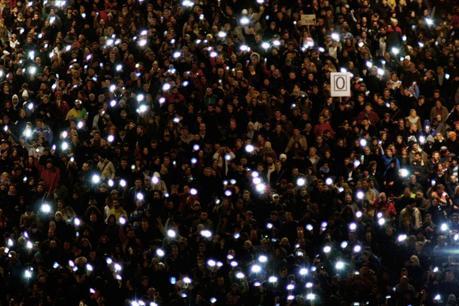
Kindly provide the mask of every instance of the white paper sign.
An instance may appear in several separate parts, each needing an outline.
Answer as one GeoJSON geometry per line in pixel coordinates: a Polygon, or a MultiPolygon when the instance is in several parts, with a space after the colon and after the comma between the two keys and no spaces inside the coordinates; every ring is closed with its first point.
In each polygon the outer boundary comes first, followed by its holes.
{"type": "Polygon", "coordinates": [[[351,95],[351,74],[346,72],[345,73],[339,72],[331,72],[331,77],[330,81],[331,87],[331,96],[334,97],[350,97],[351,95]]]}

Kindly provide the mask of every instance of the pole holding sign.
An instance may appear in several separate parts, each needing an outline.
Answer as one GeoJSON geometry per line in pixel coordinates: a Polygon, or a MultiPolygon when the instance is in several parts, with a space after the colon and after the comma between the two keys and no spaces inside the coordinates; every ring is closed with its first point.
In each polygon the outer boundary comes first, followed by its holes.
{"type": "Polygon", "coordinates": [[[331,96],[334,97],[350,97],[351,95],[351,74],[347,72],[344,73],[340,72],[331,72],[331,77],[330,81],[331,89],[331,96]]]}

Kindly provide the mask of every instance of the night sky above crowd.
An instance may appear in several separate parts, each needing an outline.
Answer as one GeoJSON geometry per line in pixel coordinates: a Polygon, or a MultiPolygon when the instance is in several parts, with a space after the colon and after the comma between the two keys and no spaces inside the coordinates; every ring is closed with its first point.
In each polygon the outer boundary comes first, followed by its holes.
{"type": "Polygon", "coordinates": [[[156,306],[161,305],[459,305],[459,65],[459,3],[453,0],[309,0],[172,0],[72,0],[16,1],[0,0],[0,305],[156,306]],[[330,73],[349,73],[351,97],[331,97],[330,73]],[[305,25],[303,17],[315,15],[314,24],[305,25]]]}

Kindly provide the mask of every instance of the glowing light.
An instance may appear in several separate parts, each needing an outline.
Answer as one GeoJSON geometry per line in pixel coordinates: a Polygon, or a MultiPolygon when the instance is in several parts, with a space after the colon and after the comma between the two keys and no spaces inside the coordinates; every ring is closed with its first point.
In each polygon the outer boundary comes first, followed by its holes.
{"type": "Polygon", "coordinates": [[[93,266],[91,264],[87,263],[86,266],[86,270],[90,272],[94,271],[93,270],[93,266]]]}
{"type": "Polygon", "coordinates": [[[407,239],[407,235],[405,234],[401,234],[397,237],[397,241],[399,242],[402,242],[406,240],[407,239]]]}
{"type": "Polygon", "coordinates": [[[26,247],[29,251],[30,250],[33,248],[33,243],[32,242],[28,240],[26,243],[26,247]]]}
{"type": "Polygon", "coordinates": [[[358,191],[356,194],[357,199],[359,200],[363,200],[365,195],[363,191],[358,191]]]}
{"type": "Polygon", "coordinates": [[[364,147],[367,146],[367,140],[363,138],[361,140],[360,138],[359,144],[360,142],[360,146],[364,147]]]}
{"type": "Polygon", "coordinates": [[[249,24],[250,23],[250,19],[246,16],[242,16],[239,20],[240,24],[244,26],[249,24]]]}
{"type": "Polygon", "coordinates": [[[167,236],[170,238],[176,238],[177,234],[174,230],[170,229],[168,230],[167,231],[167,236]]]}
{"type": "Polygon", "coordinates": [[[167,91],[171,89],[171,85],[169,83],[165,83],[164,85],[163,83],[162,89],[163,91],[167,91]]]}
{"type": "Polygon", "coordinates": [[[330,185],[329,186],[333,184],[333,179],[329,177],[325,180],[326,185],[330,185]]]}
{"type": "Polygon", "coordinates": [[[449,230],[449,227],[447,223],[442,223],[440,227],[440,230],[443,232],[445,232],[449,230]]]}
{"type": "Polygon", "coordinates": [[[108,135],[107,137],[107,141],[110,143],[114,141],[114,135],[108,135]]]}
{"type": "Polygon", "coordinates": [[[262,269],[260,265],[256,264],[255,264],[253,265],[252,265],[250,270],[251,270],[252,273],[260,273],[262,269]]]}
{"type": "Polygon", "coordinates": [[[240,51],[244,52],[248,52],[250,51],[250,47],[244,44],[242,44],[239,48],[240,51]]]}
{"type": "Polygon", "coordinates": [[[331,37],[333,40],[338,42],[339,40],[340,42],[340,35],[338,33],[334,32],[332,34],[331,32],[331,37]]]}
{"type": "Polygon", "coordinates": [[[194,2],[189,0],[184,0],[181,2],[182,6],[183,6],[187,8],[190,8],[194,6],[194,2]]]}
{"type": "Polygon", "coordinates": [[[301,177],[299,177],[298,179],[297,177],[296,184],[298,187],[302,187],[305,186],[306,182],[305,178],[301,177]]]}
{"type": "Polygon", "coordinates": [[[209,230],[201,230],[200,233],[201,236],[205,238],[207,238],[207,239],[212,237],[212,232],[209,230]]]}
{"type": "Polygon", "coordinates": [[[377,73],[379,76],[383,76],[385,73],[384,69],[380,68],[377,68],[377,73]]]}
{"type": "Polygon", "coordinates": [[[399,169],[399,176],[403,178],[404,178],[408,177],[410,173],[409,170],[406,169],[406,168],[403,168],[399,169]]]}
{"type": "Polygon", "coordinates": [[[271,283],[276,283],[278,281],[278,277],[274,276],[270,276],[268,279],[268,282],[271,283]]]}
{"type": "Polygon", "coordinates": [[[73,221],[74,225],[78,227],[79,226],[81,225],[81,220],[79,218],[75,217],[73,221]]]}
{"type": "Polygon", "coordinates": [[[161,249],[157,249],[156,251],[156,255],[159,257],[163,257],[165,256],[165,252],[161,249]]]}
{"type": "Polygon", "coordinates": [[[356,214],[356,218],[359,218],[360,219],[363,215],[362,211],[357,211],[356,214]]]}
{"type": "Polygon", "coordinates": [[[91,182],[94,184],[99,184],[101,180],[100,175],[96,174],[93,174],[91,178],[91,182]]]}
{"type": "Polygon", "coordinates": [[[360,245],[355,245],[353,249],[354,254],[355,253],[357,253],[361,252],[362,248],[360,245]]]}
{"type": "Polygon", "coordinates": [[[136,194],[136,198],[138,201],[142,201],[144,200],[144,196],[143,193],[139,192],[137,193],[136,194]]]}
{"type": "Polygon", "coordinates": [[[349,226],[349,230],[352,232],[356,231],[357,227],[357,224],[353,222],[354,223],[350,223],[349,226]]]}
{"type": "Polygon", "coordinates": [[[126,187],[127,183],[126,180],[122,179],[120,179],[119,183],[120,187],[124,187],[122,188],[126,187]]]}
{"type": "Polygon", "coordinates": [[[345,267],[345,263],[343,261],[339,260],[335,263],[335,269],[338,270],[343,270],[345,267]]]}
{"type": "Polygon", "coordinates": [[[238,272],[235,274],[236,278],[241,279],[245,278],[245,277],[244,273],[240,272],[238,272]]]}
{"type": "Polygon", "coordinates": [[[370,61],[366,61],[366,67],[370,69],[371,68],[373,67],[373,63],[370,61]]]}
{"type": "Polygon", "coordinates": [[[147,112],[148,108],[148,106],[144,104],[143,104],[139,105],[139,106],[136,111],[137,111],[137,113],[141,114],[147,112]]]}
{"type": "Polygon", "coordinates": [[[262,42],[261,45],[261,47],[265,50],[269,49],[271,46],[269,42],[262,42]]]}
{"type": "Polygon", "coordinates": [[[24,278],[28,279],[32,278],[33,273],[32,273],[31,269],[26,269],[24,272],[24,278]]]}
{"type": "Polygon", "coordinates": [[[198,192],[195,188],[191,188],[190,190],[190,194],[194,196],[198,194],[198,192]]]}
{"type": "Polygon", "coordinates": [[[218,37],[223,39],[224,38],[227,36],[227,33],[223,31],[219,31],[217,34],[218,37]]]}
{"type": "Polygon", "coordinates": [[[425,20],[426,23],[429,27],[434,25],[434,22],[432,18],[428,17],[426,17],[425,20]]]}
{"type": "Polygon", "coordinates": [[[261,255],[258,257],[258,261],[261,263],[266,263],[268,259],[267,256],[263,255],[261,255]]]}
{"type": "Polygon", "coordinates": [[[347,248],[348,244],[348,242],[346,241],[342,241],[340,245],[341,248],[343,249],[347,248]]]}
{"type": "Polygon", "coordinates": [[[361,163],[360,162],[360,161],[356,159],[357,160],[354,160],[353,164],[355,168],[359,167],[361,163]]]}
{"type": "Polygon", "coordinates": [[[51,205],[48,203],[43,203],[40,208],[40,211],[45,214],[47,214],[51,213],[52,209],[51,205]]]}
{"type": "Polygon", "coordinates": [[[255,148],[252,144],[247,144],[245,147],[245,151],[248,153],[250,153],[254,152],[255,148]]]}
{"type": "Polygon", "coordinates": [[[115,69],[117,72],[121,72],[123,70],[123,66],[121,64],[117,64],[115,68],[115,69]]]}
{"type": "Polygon", "coordinates": [[[141,47],[143,47],[147,45],[147,40],[144,38],[142,38],[138,40],[138,45],[141,47]]]}
{"type": "Polygon", "coordinates": [[[378,220],[378,224],[381,226],[383,226],[386,222],[385,218],[379,218],[378,220]]]}
{"type": "Polygon", "coordinates": [[[303,267],[301,269],[300,267],[299,273],[301,276],[305,276],[308,275],[308,271],[309,272],[307,268],[303,267]]]}

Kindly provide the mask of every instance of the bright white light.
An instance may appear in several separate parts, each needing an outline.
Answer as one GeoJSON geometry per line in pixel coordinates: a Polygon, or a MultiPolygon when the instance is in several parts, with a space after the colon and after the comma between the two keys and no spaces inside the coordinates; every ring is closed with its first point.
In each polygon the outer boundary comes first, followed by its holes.
{"type": "Polygon", "coordinates": [[[360,142],[360,146],[364,147],[367,146],[367,140],[363,138],[361,140],[360,138],[359,144],[360,142]]]}
{"type": "Polygon", "coordinates": [[[301,269],[300,267],[299,274],[302,276],[304,276],[308,274],[308,269],[304,267],[302,267],[301,269]]]}
{"type": "Polygon", "coordinates": [[[211,238],[212,236],[212,232],[209,230],[201,230],[200,233],[201,236],[205,238],[211,238]]]}
{"type": "Polygon", "coordinates": [[[448,80],[449,80],[450,76],[447,72],[445,75],[445,79],[448,80]]]}
{"type": "Polygon", "coordinates": [[[121,64],[117,64],[115,68],[117,72],[118,72],[122,71],[123,67],[121,64]]]}
{"type": "Polygon", "coordinates": [[[276,39],[277,40],[274,40],[272,41],[273,45],[277,47],[281,45],[281,42],[280,41],[276,39]]]}
{"type": "Polygon", "coordinates": [[[210,300],[211,304],[215,304],[217,301],[218,300],[214,297],[211,297],[210,300]]]}
{"type": "Polygon", "coordinates": [[[14,245],[14,241],[10,238],[8,238],[7,243],[8,248],[9,247],[13,247],[14,245]]]}
{"type": "Polygon", "coordinates": [[[49,214],[51,212],[52,208],[50,204],[48,203],[43,203],[40,208],[41,212],[47,214],[49,214]]]}
{"type": "Polygon", "coordinates": [[[218,37],[223,39],[224,38],[227,36],[227,33],[223,31],[219,31],[217,34],[218,37]]]}
{"type": "Polygon", "coordinates": [[[293,284],[288,284],[286,287],[286,289],[290,291],[290,290],[294,290],[295,289],[295,285],[293,284]]]}
{"type": "Polygon", "coordinates": [[[313,230],[313,226],[311,224],[307,224],[306,227],[306,228],[308,231],[312,231],[313,230]]]}
{"type": "Polygon", "coordinates": [[[250,51],[250,47],[244,44],[242,44],[239,48],[239,50],[243,52],[247,52],[250,51]]]}
{"type": "Polygon", "coordinates": [[[354,160],[353,164],[355,168],[359,167],[361,163],[360,162],[360,161],[356,159],[357,160],[354,160]]]}
{"type": "Polygon", "coordinates": [[[380,68],[377,68],[377,73],[379,76],[383,76],[385,72],[384,73],[384,69],[380,68]]]}
{"type": "Polygon", "coordinates": [[[399,176],[403,178],[404,178],[408,177],[410,173],[408,169],[404,168],[400,168],[402,169],[399,169],[399,176]]]}
{"type": "Polygon", "coordinates": [[[126,187],[127,183],[126,180],[122,179],[119,181],[119,183],[120,187],[124,187],[122,188],[126,187]]]}
{"type": "Polygon", "coordinates": [[[113,260],[109,257],[107,257],[106,260],[107,265],[111,265],[113,262],[113,260]]]}
{"type": "Polygon", "coordinates": [[[163,257],[165,256],[165,252],[161,249],[157,249],[156,251],[156,255],[159,257],[163,257]]]}
{"type": "Polygon", "coordinates": [[[306,295],[306,299],[308,300],[312,300],[310,301],[315,300],[316,296],[314,293],[309,293],[306,295]]]}
{"type": "Polygon", "coordinates": [[[406,240],[407,239],[407,235],[405,234],[401,234],[397,237],[397,241],[399,242],[402,242],[406,240]]]}
{"type": "Polygon", "coordinates": [[[391,49],[391,53],[394,55],[398,55],[400,53],[400,49],[396,47],[392,47],[391,49]]]}
{"type": "Polygon", "coordinates": [[[342,241],[340,245],[341,248],[344,249],[348,246],[348,242],[346,241],[342,241]]]}
{"type": "Polygon", "coordinates": [[[210,53],[210,57],[213,58],[217,57],[218,55],[218,53],[214,51],[211,51],[210,53]]]}
{"type": "Polygon", "coordinates": [[[329,177],[325,180],[326,185],[332,185],[333,183],[333,179],[329,177]]]}
{"type": "Polygon", "coordinates": [[[360,219],[363,215],[362,211],[357,211],[356,214],[356,218],[359,218],[360,219]]]}
{"type": "Polygon", "coordinates": [[[267,229],[272,229],[273,228],[273,224],[271,223],[267,223],[266,226],[267,229]]]}
{"type": "Polygon", "coordinates": [[[136,112],[137,110],[137,113],[141,114],[146,112],[148,110],[148,106],[144,104],[142,104],[137,108],[136,112]]]}
{"type": "Polygon", "coordinates": [[[32,242],[28,240],[26,243],[26,248],[30,250],[33,248],[33,243],[32,242]]]}
{"type": "Polygon", "coordinates": [[[167,236],[170,238],[176,238],[177,235],[175,231],[171,229],[167,230],[167,236]]]}
{"type": "Polygon", "coordinates": [[[30,269],[26,269],[24,272],[24,278],[29,279],[32,277],[32,271],[30,269]]]}
{"type": "Polygon", "coordinates": [[[422,136],[419,136],[419,140],[420,144],[425,144],[426,140],[426,137],[424,135],[420,135],[422,136]]]}
{"type": "Polygon", "coordinates": [[[378,224],[381,226],[383,226],[386,222],[385,218],[379,218],[378,220],[378,224]]]}
{"type": "Polygon", "coordinates": [[[259,193],[264,193],[266,189],[266,185],[263,183],[259,183],[261,184],[257,184],[255,187],[256,191],[259,193]]]}
{"type": "Polygon", "coordinates": [[[193,196],[198,194],[198,192],[195,188],[191,188],[190,190],[190,194],[193,195],[193,196]]]}
{"type": "Polygon", "coordinates": [[[241,25],[243,25],[244,26],[249,24],[250,23],[250,19],[246,16],[242,16],[239,21],[241,25]]]}
{"type": "Polygon", "coordinates": [[[226,195],[224,196],[228,196],[228,197],[232,195],[232,191],[230,190],[225,190],[224,194],[226,195]]]}
{"type": "Polygon", "coordinates": [[[370,69],[371,67],[372,69],[373,63],[371,61],[366,61],[366,67],[370,69]]]}
{"type": "Polygon", "coordinates": [[[436,273],[440,270],[439,269],[438,267],[434,267],[433,270],[434,273],[436,273]]]}
{"type": "Polygon", "coordinates": [[[265,50],[269,49],[271,45],[270,44],[269,42],[262,42],[261,45],[261,47],[265,50]]]}
{"type": "Polygon", "coordinates": [[[327,245],[323,247],[323,252],[326,254],[330,253],[332,248],[330,247],[332,246],[327,245]]]}
{"type": "Polygon", "coordinates": [[[189,0],[184,0],[181,2],[182,6],[189,8],[190,8],[194,6],[194,2],[193,2],[189,0]]]}
{"type": "Polygon", "coordinates": [[[258,261],[261,263],[266,263],[268,259],[267,256],[263,255],[261,255],[258,257],[258,261]]]}
{"type": "Polygon", "coordinates": [[[93,270],[93,266],[92,265],[88,263],[87,265],[86,263],[86,270],[90,272],[94,271],[93,270]]]}
{"type": "Polygon", "coordinates": [[[235,278],[241,279],[245,278],[245,277],[244,273],[240,272],[237,272],[235,276],[237,277],[235,278]]]}
{"type": "Polygon", "coordinates": [[[426,17],[425,20],[426,23],[429,27],[433,25],[434,23],[433,19],[429,17],[426,17]]]}
{"type": "Polygon", "coordinates": [[[360,245],[355,245],[353,249],[354,254],[355,253],[357,253],[361,252],[362,248],[360,245]]]}
{"type": "Polygon", "coordinates": [[[407,40],[407,36],[405,35],[403,35],[402,38],[403,41],[406,41],[407,40]]]}
{"type": "Polygon", "coordinates": [[[251,144],[247,144],[245,147],[245,151],[248,153],[252,153],[255,149],[255,147],[251,144]]]}
{"type": "Polygon", "coordinates": [[[301,177],[300,177],[296,180],[296,184],[298,187],[302,187],[305,186],[306,182],[305,178],[301,177]]]}
{"type": "Polygon", "coordinates": [[[94,184],[99,184],[101,180],[100,176],[97,174],[93,174],[91,178],[91,182],[94,184]]]}
{"type": "Polygon", "coordinates": [[[107,141],[110,143],[114,141],[114,135],[108,135],[107,137],[107,141]]]}
{"type": "Polygon", "coordinates": [[[207,261],[207,265],[210,267],[215,267],[216,265],[216,261],[212,259],[210,259],[207,261]]]}
{"type": "Polygon", "coordinates": [[[440,227],[440,230],[443,232],[448,231],[449,227],[447,223],[442,223],[440,227]]]}
{"type": "Polygon", "coordinates": [[[115,262],[114,267],[115,272],[118,272],[122,270],[122,266],[120,264],[116,263],[115,262]]]}
{"type": "Polygon", "coordinates": [[[173,54],[173,58],[177,59],[178,58],[181,56],[181,52],[179,51],[175,51],[173,54]]]}
{"type": "Polygon", "coordinates": [[[335,263],[335,268],[336,270],[340,270],[344,269],[345,265],[345,263],[343,261],[339,260],[335,263]]]}
{"type": "Polygon", "coordinates": [[[147,42],[148,41],[144,38],[140,38],[142,39],[139,39],[138,44],[141,48],[142,47],[146,46],[147,42]]]}
{"type": "Polygon", "coordinates": [[[338,41],[336,42],[340,41],[340,35],[338,33],[334,32],[332,33],[331,34],[331,38],[336,41],[338,41]]]}
{"type": "Polygon", "coordinates": [[[79,226],[81,225],[81,220],[79,218],[75,217],[73,221],[74,225],[78,227],[79,226]]]}
{"type": "Polygon", "coordinates": [[[171,85],[169,83],[165,83],[164,85],[163,83],[162,89],[163,91],[167,91],[171,89],[171,85]]]}
{"type": "Polygon", "coordinates": [[[56,262],[53,263],[53,268],[56,269],[59,267],[59,264],[56,262]]]}
{"type": "Polygon", "coordinates": [[[357,227],[357,225],[354,221],[353,223],[350,223],[349,226],[349,230],[352,232],[356,231],[357,227]]]}
{"type": "Polygon", "coordinates": [[[256,264],[255,264],[251,266],[251,272],[253,273],[257,273],[261,272],[262,269],[260,265],[256,264]]]}
{"type": "Polygon", "coordinates": [[[271,276],[268,278],[268,282],[271,283],[276,283],[278,280],[279,279],[275,276],[271,276]]]}
{"type": "Polygon", "coordinates": [[[440,294],[436,294],[434,297],[434,300],[437,301],[441,301],[441,295],[440,294]]]}
{"type": "Polygon", "coordinates": [[[197,162],[197,160],[194,156],[192,159],[191,157],[191,162],[192,164],[196,164],[197,162]]]}
{"type": "Polygon", "coordinates": [[[365,196],[363,191],[358,191],[356,194],[357,199],[362,200],[364,199],[364,195],[365,196]]]}

